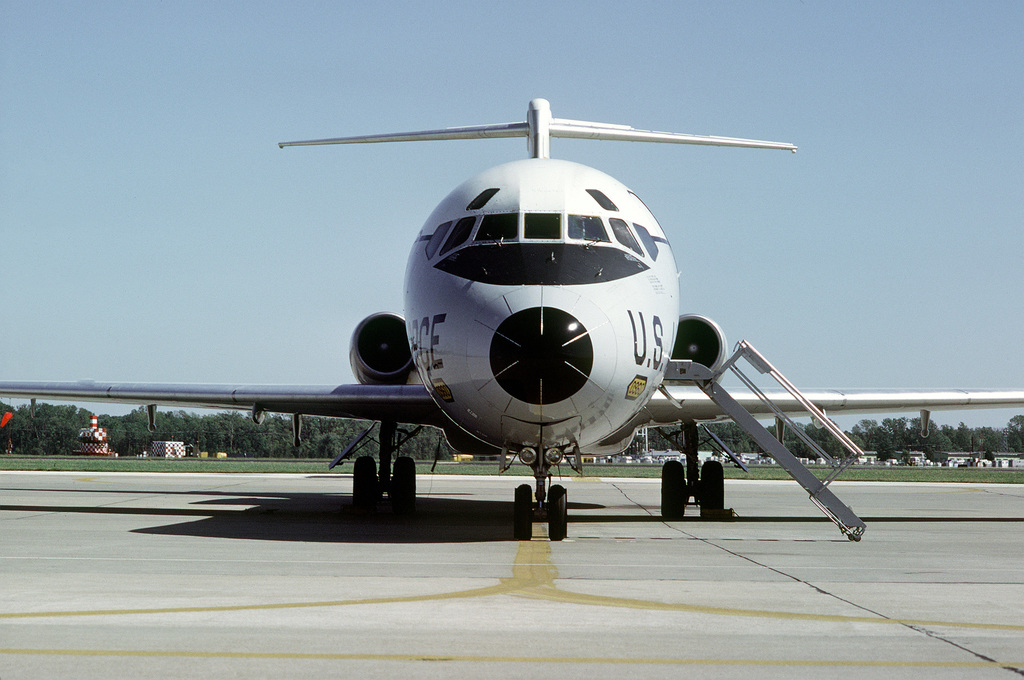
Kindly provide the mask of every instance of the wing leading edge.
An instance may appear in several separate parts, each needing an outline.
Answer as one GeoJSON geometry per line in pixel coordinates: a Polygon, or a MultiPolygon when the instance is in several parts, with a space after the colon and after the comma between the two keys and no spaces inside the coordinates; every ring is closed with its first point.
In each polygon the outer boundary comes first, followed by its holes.
{"type": "MultiPolygon", "coordinates": [[[[393,420],[406,423],[445,426],[450,424],[422,385],[258,385],[153,383],[37,382],[0,382],[0,397],[156,405],[184,408],[204,408],[271,412],[375,420],[393,420]]],[[[1024,407],[1024,390],[820,390],[803,392],[804,396],[828,414],[866,414],[1024,407]]],[[[658,393],[629,425],[634,427],[670,425],[686,421],[710,421],[726,419],[726,414],[697,387],[674,386],[667,389],[675,403],[658,393]]],[[[751,414],[761,418],[773,416],[771,410],[753,394],[740,392],[733,395],[751,414]]],[[[803,415],[805,409],[787,392],[771,392],[766,395],[788,415],[803,415]]]]}
{"type": "MultiPolygon", "coordinates": [[[[1024,390],[809,390],[802,393],[806,398],[828,414],[842,414],[851,415],[930,411],[1007,408],[1024,407],[1024,390]]],[[[645,407],[649,419],[644,425],[666,425],[690,420],[705,421],[722,419],[726,414],[697,387],[670,387],[669,393],[678,405],[659,394],[645,407]]],[[[758,417],[768,417],[774,414],[754,393],[738,392],[732,395],[748,412],[758,417]]],[[[804,415],[805,411],[793,396],[785,391],[766,393],[770,400],[788,415],[804,415]]]]}
{"type": "Polygon", "coordinates": [[[422,385],[247,385],[168,383],[102,383],[90,382],[0,382],[0,396],[19,398],[42,398],[60,401],[77,401],[157,405],[185,408],[204,408],[261,411],[286,414],[298,414],[374,420],[385,419],[414,424],[441,425],[444,421],[440,411],[422,385]]]}

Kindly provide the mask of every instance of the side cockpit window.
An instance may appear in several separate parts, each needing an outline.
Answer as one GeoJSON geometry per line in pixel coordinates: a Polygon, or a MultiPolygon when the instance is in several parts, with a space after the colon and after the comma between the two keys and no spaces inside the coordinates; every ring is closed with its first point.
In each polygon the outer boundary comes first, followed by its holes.
{"type": "Polygon", "coordinates": [[[524,237],[527,239],[547,239],[556,240],[561,238],[561,215],[557,213],[528,213],[524,215],[524,237]]]}
{"type": "Polygon", "coordinates": [[[460,219],[455,225],[439,253],[443,255],[462,244],[469,238],[476,220],[476,216],[469,216],[460,219]]]}
{"type": "Polygon", "coordinates": [[[634,222],[633,226],[639,239],[650,255],[651,258],[656,261],[658,257],[659,248],[657,243],[657,239],[644,227],[634,222]]]}
{"type": "Polygon", "coordinates": [[[515,240],[518,235],[518,213],[500,213],[485,215],[474,241],[504,241],[515,240]]]}
{"type": "Polygon", "coordinates": [[[453,223],[451,220],[440,225],[435,229],[434,233],[430,236],[426,246],[426,255],[428,259],[433,257],[437,251],[451,227],[453,223]]]}
{"type": "Polygon", "coordinates": [[[617,241],[642,257],[644,254],[636,239],[632,234],[626,222],[618,218],[610,218],[609,223],[617,241]]]}
{"type": "Polygon", "coordinates": [[[601,242],[610,242],[610,241],[601,218],[596,216],[568,215],[568,238],[573,239],[601,242]]]}

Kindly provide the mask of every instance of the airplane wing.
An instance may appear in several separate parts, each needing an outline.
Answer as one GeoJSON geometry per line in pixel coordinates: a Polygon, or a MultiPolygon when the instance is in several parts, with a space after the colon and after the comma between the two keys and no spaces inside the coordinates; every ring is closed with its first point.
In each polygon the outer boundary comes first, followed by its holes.
{"type": "MultiPolygon", "coordinates": [[[[828,414],[845,414],[850,415],[929,411],[1006,408],[1020,407],[1024,410],[1024,390],[951,390],[802,390],[803,396],[828,414]]],[[[658,393],[645,408],[649,417],[648,425],[667,425],[686,420],[707,421],[726,419],[723,410],[697,387],[669,387],[668,391],[675,402],[658,393]]],[[[730,390],[731,395],[750,413],[757,417],[770,417],[774,415],[770,408],[751,392],[730,390]]],[[[770,400],[788,415],[805,415],[806,411],[790,393],[783,391],[765,392],[770,400]]]]}
{"type": "Polygon", "coordinates": [[[403,385],[251,385],[164,383],[103,383],[87,381],[83,382],[0,382],[0,396],[19,398],[43,398],[58,401],[77,401],[122,403],[146,405],[153,404],[182,408],[210,408],[326,416],[373,420],[388,419],[410,424],[441,425],[444,421],[441,412],[421,384],[403,385]]]}
{"type": "MultiPolygon", "coordinates": [[[[35,382],[0,382],[0,396],[26,399],[39,398],[55,400],[159,405],[181,408],[207,408],[312,415],[373,420],[393,420],[405,423],[441,426],[449,423],[422,385],[256,385],[159,383],[35,382]]],[[[808,390],[801,394],[828,414],[865,414],[1024,407],[1024,390],[808,390]]],[[[658,393],[630,425],[636,426],[676,424],[685,421],[711,421],[727,419],[727,414],[697,387],[673,386],[668,388],[671,400],[658,393]]],[[[731,395],[755,417],[772,417],[772,411],[752,393],[736,390],[731,395]]],[[[805,411],[793,396],[783,391],[765,393],[769,399],[789,415],[804,415],[805,411]]]]}

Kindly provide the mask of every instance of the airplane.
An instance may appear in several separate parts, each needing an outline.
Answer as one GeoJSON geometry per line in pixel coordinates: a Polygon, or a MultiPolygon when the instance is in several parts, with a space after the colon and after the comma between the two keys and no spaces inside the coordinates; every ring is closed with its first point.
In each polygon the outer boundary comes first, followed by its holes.
{"type": "MultiPolygon", "coordinates": [[[[932,410],[1024,406],[1024,391],[824,391],[801,393],[750,344],[742,341],[730,356],[723,330],[706,315],[680,313],[678,265],[665,231],[637,193],[598,169],[550,157],[552,137],[700,145],[797,151],[793,144],[633,129],[629,126],[553,118],[548,101],[535,98],[522,122],[279,143],[280,148],[313,145],[526,137],[529,157],[485,170],[457,186],[434,208],[413,242],[406,269],[404,314],[374,313],[355,327],[349,357],[357,385],[249,385],[67,382],[0,382],[0,396],[145,404],[153,431],[157,405],[246,410],[258,424],[268,412],[291,414],[295,444],[299,444],[303,414],[379,421],[380,468],[371,456],[357,457],[353,472],[353,505],[373,507],[385,492],[396,514],[415,512],[415,465],[409,457],[395,456],[403,442],[398,423],[438,428],[456,452],[497,455],[502,472],[517,460],[532,469],[535,485],[520,484],[514,491],[513,538],[530,540],[535,520],[546,521],[550,540],[567,537],[566,489],[552,482],[551,469],[564,463],[581,472],[583,456],[610,456],[624,451],[642,428],[681,425],[679,447],[687,460],[666,462],[662,475],[662,515],[667,519],[680,518],[690,503],[709,513],[724,509],[723,469],[717,460],[697,466],[698,424],[730,419],[740,425],[807,490],[812,501],[852,540],[859,540],[866,525],[827,488],[846,464],[819,451],[833,463],[833,474],[823,480],[810,473],[782,444],[782,432],[793,416],[806,415],[829,430],[852,455],[860,451],[826,415],[920,411],[924,433],[932,410]],[[741,359],[777,381],[784,390],[764,390],[739,369],[741,359]],[[721,377],[731,370],[748,388],[735,396],[723,387],[721,377]],[[777,428],[773,435],[758,421],[775,417],[777,428]]],[[[330,464],[348,456],[370,428],[330,464]]]]}

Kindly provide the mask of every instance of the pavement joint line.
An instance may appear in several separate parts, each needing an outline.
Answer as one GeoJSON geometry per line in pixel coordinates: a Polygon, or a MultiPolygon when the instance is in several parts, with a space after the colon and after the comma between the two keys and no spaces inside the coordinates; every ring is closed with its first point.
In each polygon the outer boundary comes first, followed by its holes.
{"type": "MultiPolygon", "coordinates": [[[[982,664],[995,661],[991,657],[959,644],[931,629],[934,625],[942,625],[925,622],[900,620],[893,619],[881,613],[842,597],[791,574],[758,561],[749,556],[740,554],[725,547],[717,541],[706,538],[697,537],[680,529],[676,529],[685,535],[695,538],[704,543],[784,577],[809,587],[822,595],[836,599],[848,605],[866,612],[871,615],[872,621],[885,621],[904,626],[909,629],[933,639],[954,647],[979,659],[982,664]]],[[[1020,675],[1024,675],[1022,668],[1014,664],[1002,668],[1020,675]]],[[[613,484],[627,499],[632,501],[623,489],[613,484]]],[[[963,492],[972,492],[976,489],[965,490],[963,492]]],[[[977,491],[986,491],[982,489],[977,491]]]]}
{"type": "MultiPolygon", "coordinates": [[[[747,555],[742,555],[727,548],[710,539],[701,539],[706,544],[717,548],[735,557],[746,561],[808,587],[821,595],[835,599],[847,605],[863,611],[881,620],[897,622],[886,615],[882,613],[838,595],[808,581],[766,564],[747,555]]],[[[922,622],[905,622],[898,622],[909,629],[933,639],[956,648],[975,657],[983,662],[995,662],[992,658],[949,639],[930,629],[930,626],[922,622]]],[[[1021,668],[1009,665],[1006,669],[1022,675],[1024,674],[1021,668]]]]}

